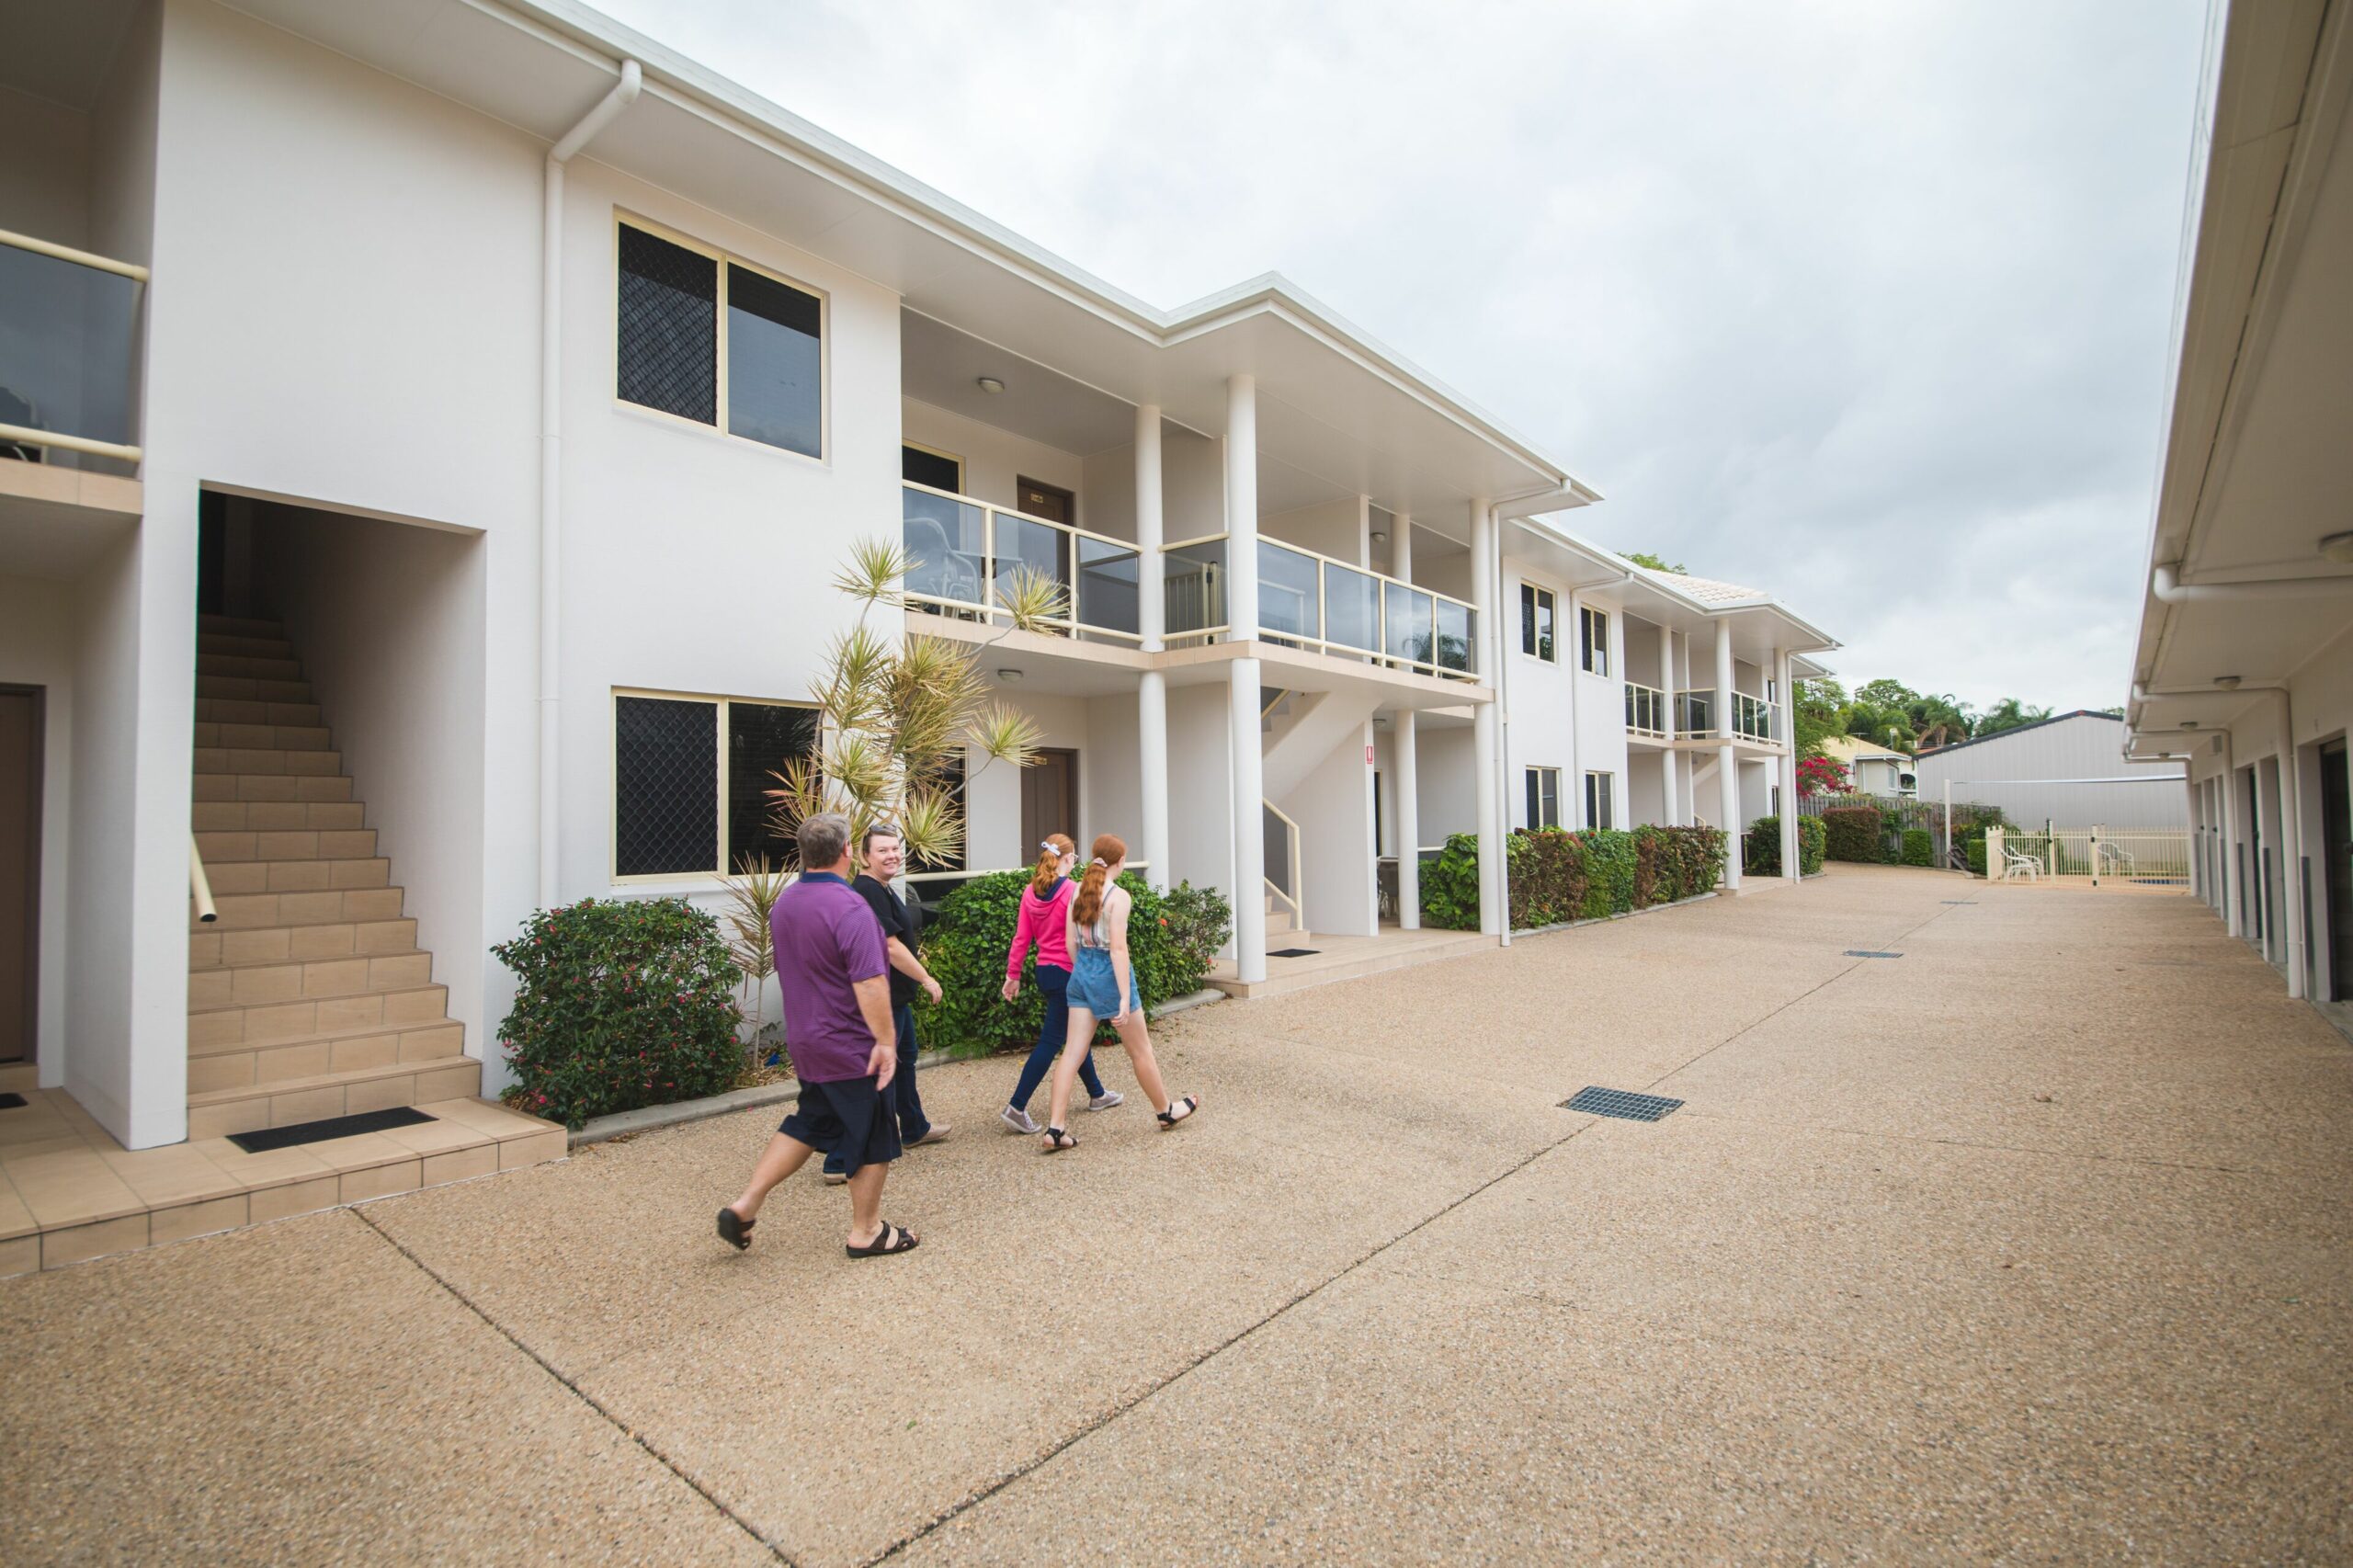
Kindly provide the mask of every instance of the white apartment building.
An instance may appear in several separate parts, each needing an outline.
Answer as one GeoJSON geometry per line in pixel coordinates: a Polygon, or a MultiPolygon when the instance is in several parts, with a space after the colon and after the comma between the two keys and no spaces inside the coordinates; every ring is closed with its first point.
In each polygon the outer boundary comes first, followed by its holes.
{"type": "Polygon", "coordinates": [[[2353,413],[2353,28],[2346,6],[2306,0],[2270,4],[2213,6],[2177,293],[2176,369],[2131,674],[2130,756],[2187,760],[2193,889],[2281,972],[2289,995],[2309,997],[2353,1030],[2353,806],[2347,739],[2353,715],[2353,453],[2344,437],[2353,413]]]}
{"type": "Polygon", "coordinates": [[[714,892],[738,855],[767,849],[767,772],[812,734],[811,681],[857,609],[831,581],[858,540],[900,539],[911,559],[904,627],[975,645],[983,672],[1045,732],[1037,768],[969,767],[967,872],[1027,864],[1044,831],[1120,832],[1154,879],[1237,890],[1233,969],[1246,983],[1296,932],[1367,937],[1417,922],[1417,857],[1460,831],[1483,835],[1485,935],[1505,939],[1501,834],[1515,825],[1745,824],[1794,795],[1786,696],[1831,640],[1763,592],[1634,567],[1559,523],[1598,497],[1551,458],[1273,275],[1168,312],[1123,294],[694,63],[564,0],[98,0],[29,13],[0,64],[0,124],[45,155],[0,161],[0,715],[20,728],[17,885],[25,907],[19,1054],[130,1149],[480,1090],[512,985],[489,950],[537,907],[588,896],[714,892]],[[1012,628],[995,590],[1024,567],[1067,585],[1070,622],[1053,636],[1012,628]],[[191,847],[221,920],[191,921],[191,847]]]}

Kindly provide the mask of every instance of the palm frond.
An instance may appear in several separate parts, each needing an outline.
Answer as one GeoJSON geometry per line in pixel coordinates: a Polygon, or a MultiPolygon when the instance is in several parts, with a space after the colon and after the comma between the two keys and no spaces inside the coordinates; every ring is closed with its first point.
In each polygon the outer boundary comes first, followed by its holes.
{"type": "Polygon", "coordinates": [[[901,596],[900,585],[907,572],[908,561],[903,547],[883,538],[868,538],[854,544],[848,558],[835,579],[835,586],[862,603],[876,604],[898,601],[901,596]]]}
{"type": "Polygon", "coordinates": [[[1049,632],[1060,630],[1051,623],[1070,619],[1069,597],[1063,585],[1054,578],[1025,565],[999,580],[995,588],[997,599],[1017,630],[1049,632]]]}
{"type": "Polygon", "coordinates": [[[910,863],[924,866],[951,865],[958,858],[964,843],[964,818],[960,805],[948,791],[926,784],[911,789],[895,820],[910,863]]]}
{"type": "Polygon", "coordinates": [[[992,704],[975,718],[968,732],[969,744],[991,760],[1006,762],[1019,769],[1032,766],[1043,738],[1042,730],[1034,719],[1009,704],[1000,701],[992,704]]]}

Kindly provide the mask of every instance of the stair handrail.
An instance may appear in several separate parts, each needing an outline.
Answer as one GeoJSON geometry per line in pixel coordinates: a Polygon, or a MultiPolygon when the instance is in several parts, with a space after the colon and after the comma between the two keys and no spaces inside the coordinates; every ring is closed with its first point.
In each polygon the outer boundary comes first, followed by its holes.
{"type": "Polygon", "coordinates": [[[189,883],[199,922],[208,924],[217,922],[218,915],[200,851],[195,835],[191,833],[189,843],[189,883]]]}
{"type": "Polygon", "coordinates": [[[1304,930],[1303,905],[1298,894],[1303,891],[1301,849],[1302,833],[1296,821],[1271,801],[1262,798],[1262,807],[1285,826],[1291,892],[1286,892],[1269,877],[1262,877],[1268,893],[1289,907],[1296,929],[1304,930]]]}

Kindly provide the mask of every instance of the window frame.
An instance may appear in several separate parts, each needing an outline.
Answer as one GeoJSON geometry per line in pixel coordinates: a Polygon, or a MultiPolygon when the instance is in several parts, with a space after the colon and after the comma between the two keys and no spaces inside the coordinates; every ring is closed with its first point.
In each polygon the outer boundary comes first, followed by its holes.
{"type": "Polygon", "coordinates": [[[613,687],[608,703],[608,732],[604,754],[608,767],[608,877],[609,885],[639,887],[666,884],[693,886],[715,882],[734,873],[729,821],[728,710],[731,704],[796,709],[818,715],[821,739],[824,722],[822,705],[804,699],[784,699],[634,687],[613,687]],[[716,709],[714,732],[718,755],[714,760],[720,868],[708,870],[670,870],[623,875],[618,871],[619,794],[615,761],[618,755],[620,701],[627,698],[710,704],[716,709]]]}
{"type": "Polygon", "coordinates": [[[608,389],[614,409],[651,419],[676,429],[697,432],[801,462],[829,469],[832,457],[833,329],[831,292],[745,256],[617,206],[612,210],[608,272],[610,281],[608,389]],[[620,231],[625,225],[711,259],[717,267],[715,422],[708,424],[623,398],[620,395],[620,346],[619,298],[620,268],[620,231]],[[813,455],[733,433],[729,429],[730,394],[729,266],[740,267],[816,300],[819,307],[819,453],[813,455]]]}
{"type": "MultiPolygon", "coordinates": [[[[970,463],[961,455],[903,436],[899,444],[904,450],[911,449],[955,465],[957,472],[957,483],[950,493],[961,495],[969,494],[964,488],[970,463]]],[[[904,479],[903,463],[902,483],[917,483],[904,479]]]]}
{"type": "Polygon", "coordinates": [[[1586,605],[1578,605],[1580,649],[1578,666],[1582,672],[1604,678],[1613,678],[1613,664],[1608,644],[1610,612],[1586,605]],[[1599,621],[1600,637],[1597,640],[1591,637],[1591,631],[1594,621],[1599,621]]]}
{"type": "Polygon", "coordinates": [[[1586,817],[1586,827],[1589,829],[1615,831],[1616,801],[1615,773],[1608,770],[1586,770],[1585,775],[1584,804],[1586,817]],[[1595,810],[1597,803],[1608,808],[1606,812],[1595,810]],[[1595,820],[1605,814],[1609,818],[1607,822],[1595,820]],[[1597,780],[1600,787],[1597,791],[1597,780]]]}
{"type": "Polygon", "coordinates": [[[1558,665],[1561,619],[1559,609],[1560,595],[1553,589],[1524,577],[1520,579],[1521,600],[1520,608],[1522,628],[1519,653],[1522,657],[1558,665]],[[1546,608],[1550,608],[1552,630],[1551,653],[1542,653],[1542,641],[1537,631],[1537,611],[1546,608]]]}
{"type": "Polygon", "coordinates": [[[1528,808],[1525,827],[1529,832],[1558,830],[1563,826],[1561,818],[1560,767],[1528,764],[1524,768],[1524,805],[1528,808]],[[1548,823],[1538,821],[1542,795],[1542,778],[1547,775],[1551,776],[1552,804],[1552,820],[1548,823]]]}

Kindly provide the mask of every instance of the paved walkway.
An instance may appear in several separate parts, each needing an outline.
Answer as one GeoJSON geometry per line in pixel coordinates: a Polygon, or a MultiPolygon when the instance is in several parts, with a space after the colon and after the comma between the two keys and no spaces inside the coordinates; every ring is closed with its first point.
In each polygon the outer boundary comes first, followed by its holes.
{"type": "Polygon", "coordinates": [[[1984,889],[1929,872],[1844,869],[1820,882],[1521,942],[1508,950],[1172,1020],[1164,1047],[1175,1086],[1204,1095],[1201,1123],[1162,1136],[1140,1105],[1080,1119],[1081,1151],[1048,1161],[989,1126],[1013,1061],[927,1074],[926,1098],[961,1131],[894,1172],[887,1212],[926,1235],[910,1258],[851,1265],[839,1253],[844,1199],[802,1176],[772,1200],[751,1254],[726,1254],[709,1226],[769,1131],[758,1112],[642,1137],[543,1167],[0,1284],[0,1553],[11,1561],[428,1559],[961,1563],[1636,1560],[2344,1561],[2353,1556],[2352,1050],[2190,901],[1984,889]],[[1557,1107],[1586,1084],[1670,1094],[1688,1103],[1658,1124],[1595,1119],[1557,1107]]]}

